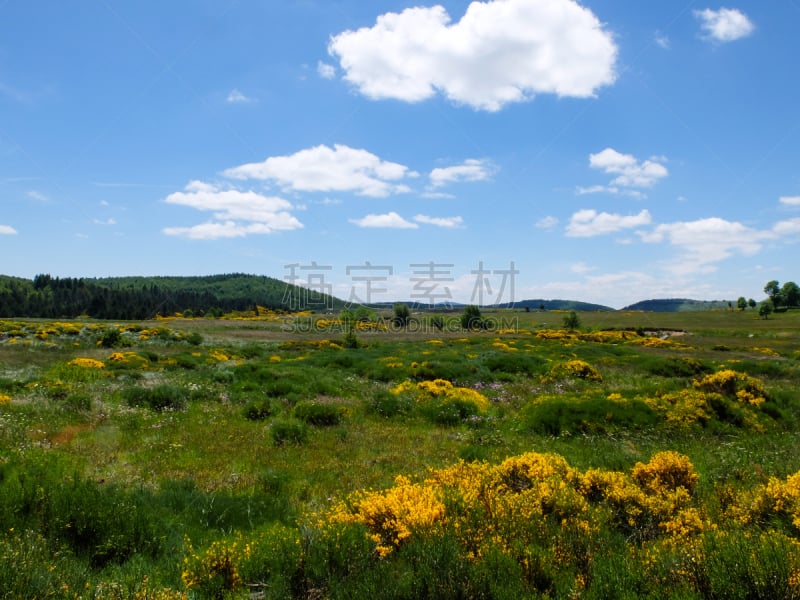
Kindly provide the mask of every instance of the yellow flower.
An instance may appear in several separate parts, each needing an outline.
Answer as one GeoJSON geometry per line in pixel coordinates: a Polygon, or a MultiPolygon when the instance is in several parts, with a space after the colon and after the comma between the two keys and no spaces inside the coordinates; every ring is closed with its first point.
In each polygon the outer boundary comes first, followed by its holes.
{"type": "Polygon", "coordinates": [[[89,358],[75,358],[67,363],[68,365],[82,368],[93,369],[100,369],[105,368],[105,364],[101,361],[95,359],[89,358]]]}

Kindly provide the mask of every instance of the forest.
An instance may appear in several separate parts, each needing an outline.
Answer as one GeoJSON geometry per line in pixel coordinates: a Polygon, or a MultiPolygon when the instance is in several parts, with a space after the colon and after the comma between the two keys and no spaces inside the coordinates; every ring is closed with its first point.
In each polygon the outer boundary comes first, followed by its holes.
{"type": "Polygon", "coordinates": [[[0,318],[19,317],[44,318],[74,318],[80,316],[104,319],[139,320],[180,313],[190,316],[217,316],[234,311],[256,311],[261,307],[271,310],[303,310],[311,308],[341,308],[342,302],[330,296],[318,293],[269,277],[236,273],[199,277],[157,277],[61,278],[39,273],[32,280],[0,275],[0,318]]]}

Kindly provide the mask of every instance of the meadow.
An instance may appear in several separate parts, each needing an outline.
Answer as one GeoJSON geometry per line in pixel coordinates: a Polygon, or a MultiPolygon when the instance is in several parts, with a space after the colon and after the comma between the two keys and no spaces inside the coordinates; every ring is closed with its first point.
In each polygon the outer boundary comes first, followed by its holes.
{"type": "Polygon", "coordinates": [[[332,315],[231,314],[222,319],[171,318],[145,322],[4,320],[0,328],[0,598],[170,599],[175,598],[576,598],[800,599],[800,310],[761,318],[752,310],[673,313],[579,312],[580,327],[566,329],[563,313],[507,310],[485,314],[487,329],[461,330],[457,314],[415,315],[409,327],[393,327],[387,318],[347,325],[332,315]]]}

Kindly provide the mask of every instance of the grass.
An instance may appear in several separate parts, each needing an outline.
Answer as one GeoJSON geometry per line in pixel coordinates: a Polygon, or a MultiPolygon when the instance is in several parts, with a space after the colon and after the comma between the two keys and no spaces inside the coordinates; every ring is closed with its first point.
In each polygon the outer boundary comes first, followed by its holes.
{"type": "MultiPolygon", "coordinates": [[[[570,334],[562,329],[563,313],[508,311],[494,317],[517,327],[499,332],[357,332],[358,347],[345,348],[340,332],[294,331],[285,323],[191,319],[145,323],[2,321],[0,340],[0,561],[0,590],[5,597],[178,597],[189,592],[200,597],[246,597],[247,584],[263,583],[267,597],[606,597],[609,589],[623,597],[786,597],[800,596],[800,528],[771,504],[765,484],[799,473],[800,312],[792,311],[763,320],[750,311],[663,313],[580,313],[581,330],[570,334]],[[617,531],[610,518],[612,506],[590,497],[586,513],[592,525],[584,532],[580,519],[564,529],[555,522],[523,539],[503,533],[472,548],[447,519],[432,529],[417,529],[381,561],[362,523],[349,523],[333,531],[319,523],[330,508],[358,491],[394,489],[401,475],[416,483],[459,463],[492,466],[533,451],[561,456],[581,477],[592,469],[626,474],[662,451],[676,451],[690,459],[700,479],[689,506],[718,527],[677,539],[651,524],[648,534],[617,531]],[[767,397],[749,403],[728,390],[697,387],[704,376],[730,370],[758,381],[767,397]],[[439,378],[465,391],[450,398],[415,393],[439,378]],[[704,547],[702,570],[689,573],[682,559],[704,547]],[[754,564],[747,552],[767,556],[766,566],[754,564]]],[[[563,502],[578,502],[577,489],[550,500],[568,524],[579,517],[563,502]]],[[[489,517],[471,512],[466,496],[446,510],[476,520],[477,533],[489,517]]],[[[787,487],[785,503],[800,510],[800,496],[787,487]]],[[[523,502],[517,511],[535,510],[523,502]]]]}

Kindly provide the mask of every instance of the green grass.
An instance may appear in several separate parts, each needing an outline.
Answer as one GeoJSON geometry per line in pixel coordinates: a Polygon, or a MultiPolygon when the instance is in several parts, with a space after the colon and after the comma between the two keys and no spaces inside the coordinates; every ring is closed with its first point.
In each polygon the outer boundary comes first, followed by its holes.
{"type": "MultiPolygon", "coordinates": [[[[563,313],[508,311],[498,316],[517,325],[517,332],[359,332],[360,348],[340,348],[341,336],[319,332],[297,333],[271,322],[193,320],[151,323],[79,324],[41,340],[33,334],[50,323],[3,321],[0,332],[14,331],[16,342],[0,341],[0,395],[11,399],[0,404],[0,528],[0,590],[12,597],[72,597],[61,588],[98,590],[115,582],[133,595],[145,586],[181,589],[182,557],[238,535],[284,545],[291,531],[305,544],[301,571],[286,546],[284,559],[265,554],[261,563],[243,563],[253,578],[270,578],[274,598],[325,593],[332,597],[518,597],[521,593],[569,597],[579,565],[552,570],[543,549],[518,549],[531,555],[525,567],[511,550],[485,548],[485,560],[466,564],[456,539],[446,532],[416,539],[389,561],[374,561],[362,530],[347,529],[339,540],[322,540],[305,524],[307,516],[358,490],[390,488],[399,474],[419,478],[463,460],[493,463],[531,451],[557,453],[576,468],[627,471],[662,450],[675,450],[691,458],[701,479],[696,494],[712,514],[722,514],[727,498],[800,471],[800,384],[800,311],[792,311],[761,320],[751,311],[660,313],[580,313],[581,333],[570,339],[539,339],[538,331],[561,328],[563,313]],[[728,368],[760,380],[770,397],[760,406],[735,406],[718,398],[710,422],[672,422],[654,400],[693,389],[695,379],[728,368]],[[420,403],[390,390],[403,381],[444,379],[486,395],[491,408],[481,414],[473,404],[420,403]],[[576,378],[554,366],[574,360],[585,361],[602,377],[598,380],[576,378]],[[131,343],[123,349],[97,347],[97,338],[113,326],[131,343]],[[635,331],[628,340],[599,342],[580,335],[609,329],[635,331]],[[104,369],[87,369],[66,364],[78,356],[105,361],[104,369]],[[669,338],[655,346],[641,344],[651,332],[669,338]],[[16,560],[28,565],[26,573],[8,574],[16,560]],[[125,361],[111,361],[112,352],[135,352],[125,361]],[[351,567],[337,561],[348,553],[358,562],[351,567]],[[158,332],[141,341],[137,337],[144,329],[158,332]]],[[[723,597],[732,590],[748,590],[765,574],[719,539],[707,538],[715,558],[697,578],[705,588],[674,586],[672,597],[723,597]],[[725,572],[732,572],[731,587],[725,587],[725,572]]],[[[623,556],[626,542],[604,532],[602,543],[619,550],[601,559],[598,553],[585,597],[605,597],[603,590],[619,589],[619,597],[659,597],[639,561],[632,568],[623,556]]],[[[742,547],[766,554],[780,573],[792,567],[773,552],[782,543],[763,539],[742,547]]],[[[785,527],[781,531],[796,538],[799,532],[785,527]]],[[[770,593],[790,597],[765,583],[770,593]]]]}

